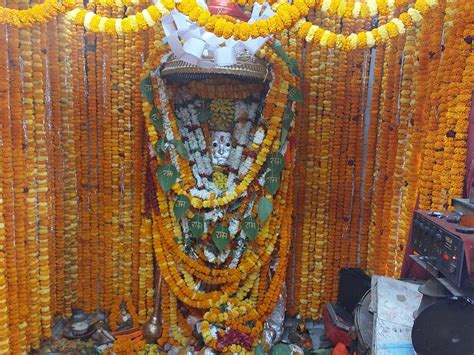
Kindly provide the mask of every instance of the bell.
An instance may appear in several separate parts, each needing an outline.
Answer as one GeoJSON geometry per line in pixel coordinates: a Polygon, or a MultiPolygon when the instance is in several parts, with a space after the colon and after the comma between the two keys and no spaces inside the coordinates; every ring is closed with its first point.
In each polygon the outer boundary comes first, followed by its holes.
{"type": "Polygon", "coordinates": [[[208,0],[207,3],[209,12],[214,15],[221,15],[230,16],[239,20],[247,22],[249,18],[240,8],[237,4],[229,0],[208,0]]]}

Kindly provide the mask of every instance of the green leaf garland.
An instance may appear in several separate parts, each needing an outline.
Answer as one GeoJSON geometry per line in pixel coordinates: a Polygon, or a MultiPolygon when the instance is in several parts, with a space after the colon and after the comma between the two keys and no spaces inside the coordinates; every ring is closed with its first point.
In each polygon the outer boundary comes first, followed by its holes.
{"type": "Polygon", "coordinates": [[[172,165],[163,165],[158,168],[157,175],[161,186],[164,191],[167,192],[169,191],[175,182],[178,176],[177,168],[172,165]]]}

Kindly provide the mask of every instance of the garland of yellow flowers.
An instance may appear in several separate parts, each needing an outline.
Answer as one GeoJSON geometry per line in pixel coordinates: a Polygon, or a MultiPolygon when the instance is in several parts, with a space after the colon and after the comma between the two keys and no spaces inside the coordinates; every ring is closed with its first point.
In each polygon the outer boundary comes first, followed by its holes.
{"type": "Polygon", "coordinates": [[[113,36],[125,33],[132,33],[146,30],[154,26],[161,18],[174,8],[174,3],[170,0],[159,0],[156,5],[151,5],[142,11],[132,15],[128,16],[123,19],[119,18],[111,18],[98,15],[93,12],[77,8],[67,13],[67,18],[79,25],[84,26],[88,31],[105,33],[113,36]]]}
{"type": "Polygon", "coordinates": [[[298,37],[308,42],[318,43],[322,46],[326,46],[332,48],[339,48],[345,50],[353,50],[359,48],[371,48],[377,45],[386,43],[391,39],[395,38],[406,32],[406,28],[417,24],[421,21],[424,14],[437,6],[438,0],[417,0],[414,6],[396,18],[387,23],[369,31],[363,31],[346,35],[340,34],[324,29],[317,25],[314,25],[310,22],[304,21],[299,29],[298,37]]]}
{"type": "Polygon", "coordinates": [[[322,0],[317,8],[324,12],[341,17],[364,18],[371,18],[380,15],[385,16],[391,11],[395,10],[395,8],[409,2],[408,0],[368,0],[363,2],[359,1],[351,2],[353,1],[337,0],[322,0]]]}
{"type": "Polygon", "coordinates": [[[59,0],[46,0],[42,3],[33,5],[31,8],[23,10],[18,10],[0,6],[0,24],[8,24],[17,27],[30,27],[36,24],[47,22],[53,18],[70,10],[75,5],[75,1],[71,0],[57,1],[59,0]]]}
{"type": "MultiPolygon", "coordinates": [[[[251,24],[244,22],[236,22],[211,13],[203,8],[194,0],[184,0],[176,4],[171,0],[159,0],[156,5],[152,5],[141,12],[121,19],[103,17],[83,9],[74,9],[66,15],[77,24],[83,25],[86,29],[95,32],[103,32],[112,35],[137,32],[151,27],[170,11],[176,8],[192,21],[218,36],[227,39],[232,37],[237,40],[246,40],[250,38],[265,37],[280,33],[284,30],[292,28],[297,22],[300,27],[298,37],[307,41],[312,41],[331,48],[341,48],[345,50],[352,50],[358,48],[368,48],[385,43],[391,39],[405,33],[407,28],[420,22],[427,11],[437,6],[437,0],[417,0],[414,7],[410,9],[388,23],[372,30],[353,33],[347,36],[324,29],[307,21],[300,22],[308,13],[309,9],[315,6],[315,0],[297,0],[291,5],[286,2],[278,3],[276,7],[276,14],[267,20],[259,20],[251,24]]],[[[354,3],[354,15],[359,7],[354,3]]],[[[377,0],[382,8],[382,0],[377,0]]],[[[326,1],[321,8],[326,9],[326,1]]],[[[328,8],[333,8],[334,4],[330,4],[328,8]]],[[[339,4],[343,8],[344,1],[339,4]]],[[[369,10],[369,15],[375,11],[369,10]]],[[[370,0],[370,4],[374,1],[370,0]]]]}
{"type": "MultiPolygon", "coordinates": [[[[379,15],[387,15],[389,11],[393,11],[397,7],[402,5],[408,2],[408,0],[368,0],[363,2],[359,1],[333,0],[316,0],[316,4],[315,8],[331,15],[336,15],[340,17],[369,18],[379,15]]],[[[263,3],[263,0],[235,0],[235,2],[242,6],[258,3],[263,3]]],[[[270,4],[277,2],[276,0],[265,1],[270,4]]]]}

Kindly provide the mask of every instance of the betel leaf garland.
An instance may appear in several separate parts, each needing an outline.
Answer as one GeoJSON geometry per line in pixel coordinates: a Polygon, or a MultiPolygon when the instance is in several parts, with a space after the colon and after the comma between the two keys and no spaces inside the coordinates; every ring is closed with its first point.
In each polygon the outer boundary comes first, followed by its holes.
{"type": "Polygon", "coordinates": [[[242,229],[249,241],[250,240],[251,241],[255,240],[259,230],[258,226],[257,221],[253,216],[246,216],[242,221],[242,229]]]}
{"type": "Polygon", "coordinates": [[[229,229],[222,224],[219,224],[214,230],[212,234],[212,239],[215,245],[218,249],[219,251],[223,251],[226,247],[230,240],[230,234],[229,229]]]}
{"type": "Polygon", "coordinates": [[[176,217],[178,219],[185,215],[185,214],[188,210],[190,206],[190,202],[189,198],[184,195],[179,195],[175,201],[174,203],[173,210],[176,217]]]}
{"type": "Polygon", "coordinates": [[[178,172],[175,166],[171,165],[163,165],[158,168],[157,175],[162,188],[165,192],[168,192],[171,188],[175,182],[178,176],[178,172]]]}
{"type": "Polygon", "coordinates": [[[263,197],[259,200],[258,207],[258,217],[261,223],[263,224],[267,221],[271,214],[272,210],[272,204],[269,199],[265,198],[267,197],[263,197]]]}

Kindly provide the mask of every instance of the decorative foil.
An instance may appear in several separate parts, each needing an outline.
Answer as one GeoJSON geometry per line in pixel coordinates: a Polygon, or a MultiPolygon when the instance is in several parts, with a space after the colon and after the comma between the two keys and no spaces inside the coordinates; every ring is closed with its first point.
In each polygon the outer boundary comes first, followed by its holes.
{"type": "MultiPolygon", "coordinates": [[[[237,41],[232,38],[226,40],[212,33],[197,25],[177,10],[173,9],[170,13],[164,16],[161,21],[165,34],[167,43],[177,59],[200,68],[208,69],[216,67],[224,67],[236,65],[238,55],[248,52],[252,57],[265,43],[270,37],[260,38],[251,38],[245,41],[237,41]]],[[[236,4],[228,0],[211,0],[208,5],[202,0],[197,0],[200,6],[212,12],[231,15],[247,22],[245,15],[236,4]]],[[[256,2],[253,6],[253,10],[248,23],[252,23],[261,20],[267,19],[275,14],[268,3],[260,4],[256,2]]]]}
{"type": "Polygon", "coordinates": [[[278,301],[272,313],[264,325],[263,335],[263,339],[265,343],[271,346],[279,342],[281,338],[284,331],[284,324],[286,305],[286,285],[283,285],[278,301]]]}

